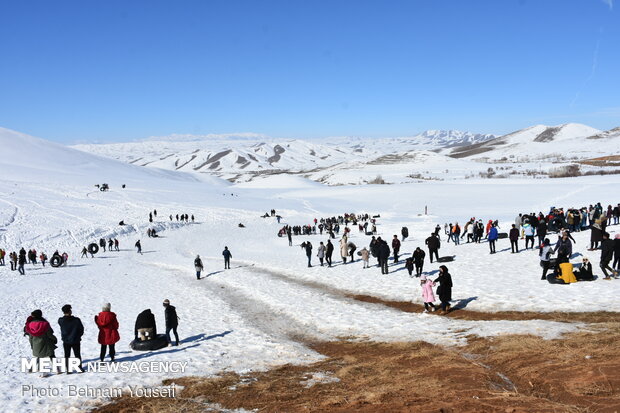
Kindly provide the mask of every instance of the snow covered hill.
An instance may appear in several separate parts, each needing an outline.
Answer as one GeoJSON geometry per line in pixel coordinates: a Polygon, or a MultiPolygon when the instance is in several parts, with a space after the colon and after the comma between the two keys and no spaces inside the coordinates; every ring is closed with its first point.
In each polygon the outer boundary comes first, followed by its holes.
{"type": "MultiPolygon", "coordinates": [[[[551,338],[585,327],[581,324],[538,320],[470,320],[407,312],[350,298],[360,294],[396,301],[422,303],[419,280],[408,275],[402,264],[390,262],[390,276],[381,275],[378,268],[363,269],[360,260],[344,265],[335,257],[333,268],[317,266],[316,254],[311,255],[314,266],[309,269],[301,242],[327,242],[326,235],[295,236],[293,247],[276,235],[283,224],[305,225],[317,218],[351,212],[379,213],[377,235],[390,239],[405,224],[411,236],[402,243],[401,253],[404,257],[421,245],[436,225],[471,218],[498,219],[502,228],[507,228],[519,212],[548,210],[549,206],[580,206],[595,202],[616,203],[618,176],[597,176],[550,180],[462,180],[407,183],[399,185],[327,186],[297,176],[266,174],[255,180],[234,185],[206,175],[142,167],[87,154],[4,129],[0,142],[6,150],[0,162],[0,247],[9,251],[32,248],[50,255],[56,248],[69,254],[68,266],[57,269],[28,263],[25,276],[0,265],[0,332],[5,342],[0,348],[0,403],[4,412],[84,412],[106,397],[40,396],[22,392],[22,385],[66,390],[68,385],[98,389],[158,385],[162,380],[183,376],[212,376],[223,373],[257,371],[289,363],[304,364],[323,357],[306,346],[306,341],[349,339],[376,342],[426,342],[451,346],[463,344],[471,337],[510,334],[530,334],[551,338]],[[19,359],[31,356],[31,348],[23,333],[24,320],[35,309],[41,309],[59,337],[58,319],[61,307],[69,302],[86,327],[81,346],[85,362],[98,361],[99,347],[93,316],[109,301],[120,322],[120,340],[117,345],[117,362],[189,362],[185,372],[114,372],[43,376],[19,371],[19,359]],[[181,345],[152,352],[137,352],[130,349],[136,315],[148,307],[153,310],[160,330],[164,323],[162,300],[166,297],[178,308],[181,345]],[[94,257],[80,258],[81,247],[101,238],[118,238],[121,251],[100,252],[94,257]],[[91,183],[110,180],[131,182],[125,190],[114,184],[109,192],[98,192],[91,183]],[[192,259],[199,253],[205,265],[203,280],[196,280],[192,259]],[[221,252],[225,244],[233,252],[232,267],[224,271],[221,252]],[[196,216],[196,223],[181,223],[168,216],[185,212],[196,216]],[[273,207],[283,219],[260,218],[273,207]],[[146,229],[156,228],[161,237],[147,238],[146,229]],[[142,241],[143,255],[132,249],[137,239],[142,241]],[[148,222],[148,212],[157,209],[153,222],[148,222]]],[[[620,311],[617,281],[597,281],[560,286],[540,282],[539,256],[534,249],[510,255],[507,239],[498,241],[498,254],[489,255],[486,243],[455,244],[442,242],[441,255],[455,257],[448,265],[454,281],[453,304],[467,307],[466,311],[620,311]]],[[[384,153],[363,162],[364,168],[393,166],[404,171],[411,162],[430,168],[469,166],[468,160],[447,158],[434,152],[412,150],[399,157],[384,153]]],[[[589,232],[575,233],[575,262],[588,253],[598,276],[599,254],[587,252],[589,232]]],[[[360,248],[369,244],[370,237],[353,227],[350,239],[360,248]]],[[[435,277],[440,264],[426,262],[424,272],[435,277]]],[[[611,226],[614,235],[620,227],[611,226]]]]}
{"type": "Polygon", "coordinates": [[[440,151],[452,157],[488,161],[523,162],[545,160],[568,161],[620,154],[620,127],[604,132],[582,124],[569,123],[556,126],[535,125],[485,142],[440,151]]]}

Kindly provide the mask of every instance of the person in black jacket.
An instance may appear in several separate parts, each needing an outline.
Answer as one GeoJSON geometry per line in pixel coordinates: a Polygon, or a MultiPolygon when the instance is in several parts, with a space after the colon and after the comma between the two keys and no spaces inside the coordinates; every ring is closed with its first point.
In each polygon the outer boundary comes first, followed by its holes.
{"type": "Polygon", "coordinates": [[[382,274],[389,274],[388,267],[388,261],[390,253],[390,249],[386,241],[382,240],[379,236],[376,241],[377,249],[377,256],[381,270],[382,274]]]}
{"type": "Polygon", "coordinates": [[[313,247],[310,241],[306,241],[304,247],[308,260],[308,267],[312,267],[311,262],[312,255],[312,251],[313,247]]]}
{"type": "Polygon", "coordinates": [[[536,231],[539,243],[539,248],[540,248],[543,242],[546,237],[547,231],[547,225],[544,219],[541,219],[536,227],[536,231]]]}
{"type": "Polygon", "coordinates": [[[26,252],[24,248],[21,248],[19,255],[17,264],[18,264],[17,268],[19,273],[22,275],[25,275],[25,271],[24,267],[27,262],[26,252]]]}
{"type": "Polygon", "coordinates": [[[512,227],[509,233],[509,237],[511,244],[511,253],[518,253],[519,251],[518,243],[519,237],[519,229],[517,229],[515,224],[512,224],[512,227]]]}
{"type": "Polygon", "coordinates": [[[439,260],[438,254],[438,250],[440,247],[440,242],[439,238],[436,237],[434,233],[431,233],[431,236],[426,239],[424,243],[428,246],[429,252],[430,262],[433,263],[433,255],[435,255],[436,259],[439,260]]]}
{"type": "Polygon", "coordinates": [[[417,247],[412,256],[413,258],[416,270],[416,277],[418,277],[422,275],[423,268],[425,256],[425,252],[419,247],[417,247]]]}
{"type": "Polygon", "coordinates": [[[222,254],[224,258],[225,268],[226,269],[230,269],[230,260],[232,257],[232,255],[230,251],[226,245],[222,254]]]}
{"type": "Polygon", "coordinates": [[[156,337],[156,324],[154,315],[150,309],[146,309],[138,315],[135,324],[134,333],[136,340],[144,341],[152,339],[156,337]]]}
{"type": "Polygon", "coordinates": [[[452,300],[451,293],[453,285],[451,277],[446,266],[442,265],[439,269],[439,275],[435,282],[440,284],[437,289],[437,293],[441,302],[441,307],[442,311],[441,314],[447,314],[450,309],[450,301],[452,300]]]}
{"type": "Polygon", "coordinates": [[[83,371],[81,353],[81,338],[84,332],[84,328],[80,319],[72,315],[72,305],[67,304],[62,307],[63,316],[57,320],[61,330],[61,336],[63,343],[64,354],[67,372],[69,372],[69,359],[72,351],[73,351],[74,357],[80,360],[79,370],[83,371]]]}
{"type": "Polygon", "coordinates": [[[617,233],[613,241],[614,259],[612,267],[617,271],[620,271],[620,233],[617,233]]]}
{"type": "Polygon", "coordinates": [[[576,279],[579,281],[591,281],[595,278],[593,276],[592,265],[587,257],[583,257],[582,262],[582,264],[578,272],[575,272],[576,279]]]}
{"type": "Polygon", "coordinates": [[[334,252],[334,244],[332,244],[332,241],[328,239],[327,241],[327,245],[325,247],[325,263],[326,261],[328,267],[332,267],[332,255],[334,252]]]}
{"type": "Polygon", "coordinates": [[[603,240],[601,244],[601,250],[600,267],[605,275],[604,279],[608,280],[612,278],[610,276],[606,270],[610,270],[614,277],[618,278],[618,272],[611,268],[609,265],[613,257],[613,241],[609,237],[609,233],[605,232],[603,234],[603,240]]]}
{"type": "Polygon", "coordinates": [[[165,309],[165,316],[166,336],[169,344],[171,344],[170,331],[172,330],[175,336],[176,341],[175,345],[178,346],[179,344],[179,337],[177,332],[178,322],[178,318],[175,307],[170,304],[170,300],[166,299],[162,302],[165,309]]]}

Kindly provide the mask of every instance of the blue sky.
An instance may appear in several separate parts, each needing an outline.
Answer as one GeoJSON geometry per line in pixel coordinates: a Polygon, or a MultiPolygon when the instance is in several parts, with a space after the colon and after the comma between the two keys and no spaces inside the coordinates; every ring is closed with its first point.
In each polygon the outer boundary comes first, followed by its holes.
{"type": "Polygon", "coordinates": [[[551,0],[267,1],[256,0],[100,1],[0,1],[0,126],[61,142],[130,140],[154,135],[256,132],[276,137],[377,136],[403,136],[429,129],[455,129],[504,134],[536,123],[553,124],[578,121],[604,130],[620,125],[620,13],[611,0],[551,0]]]}

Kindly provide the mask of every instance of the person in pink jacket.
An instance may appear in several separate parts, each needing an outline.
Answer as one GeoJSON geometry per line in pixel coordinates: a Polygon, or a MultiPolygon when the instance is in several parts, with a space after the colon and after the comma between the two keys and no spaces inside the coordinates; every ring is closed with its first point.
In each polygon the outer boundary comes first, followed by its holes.
{"type": "Polygon", "coordinates": [[[436,284],[424,275],[420,276],[420,281],[422,289],[422,294],[425,308],[424,312],[435,311],[436,309],[434,302],[436,299],[433,292],[433,288],[436,284]]]}

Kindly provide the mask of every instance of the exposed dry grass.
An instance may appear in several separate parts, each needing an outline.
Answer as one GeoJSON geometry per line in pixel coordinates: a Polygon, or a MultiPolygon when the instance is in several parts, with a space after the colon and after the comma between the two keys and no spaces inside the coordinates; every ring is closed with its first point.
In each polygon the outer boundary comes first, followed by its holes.
{"type": "Polygon", "coordinates": [[[327,342],[312,347],[329,357],[325,360],[308,366],[288,365],[265,372],[242,376],[230,374],[215,378],[188,377],[174,381],[185,387],[178,399],[141,399],[125,397],[99,409],[98,412],[206,412],[211,403],[230,409],[239,408],[264,412],[468,412],[620,412],[620,322],[606,324],[597,331],[574,333],[560,340],[547,341],[531,336],[503,336],[492,339],[472,338],[466,347],[448,348],[418,342],[412,343],[327,342]],[[326,382],[306,388],[307,379],[316,371],[338,378],[338,382],[326,382]]]}

